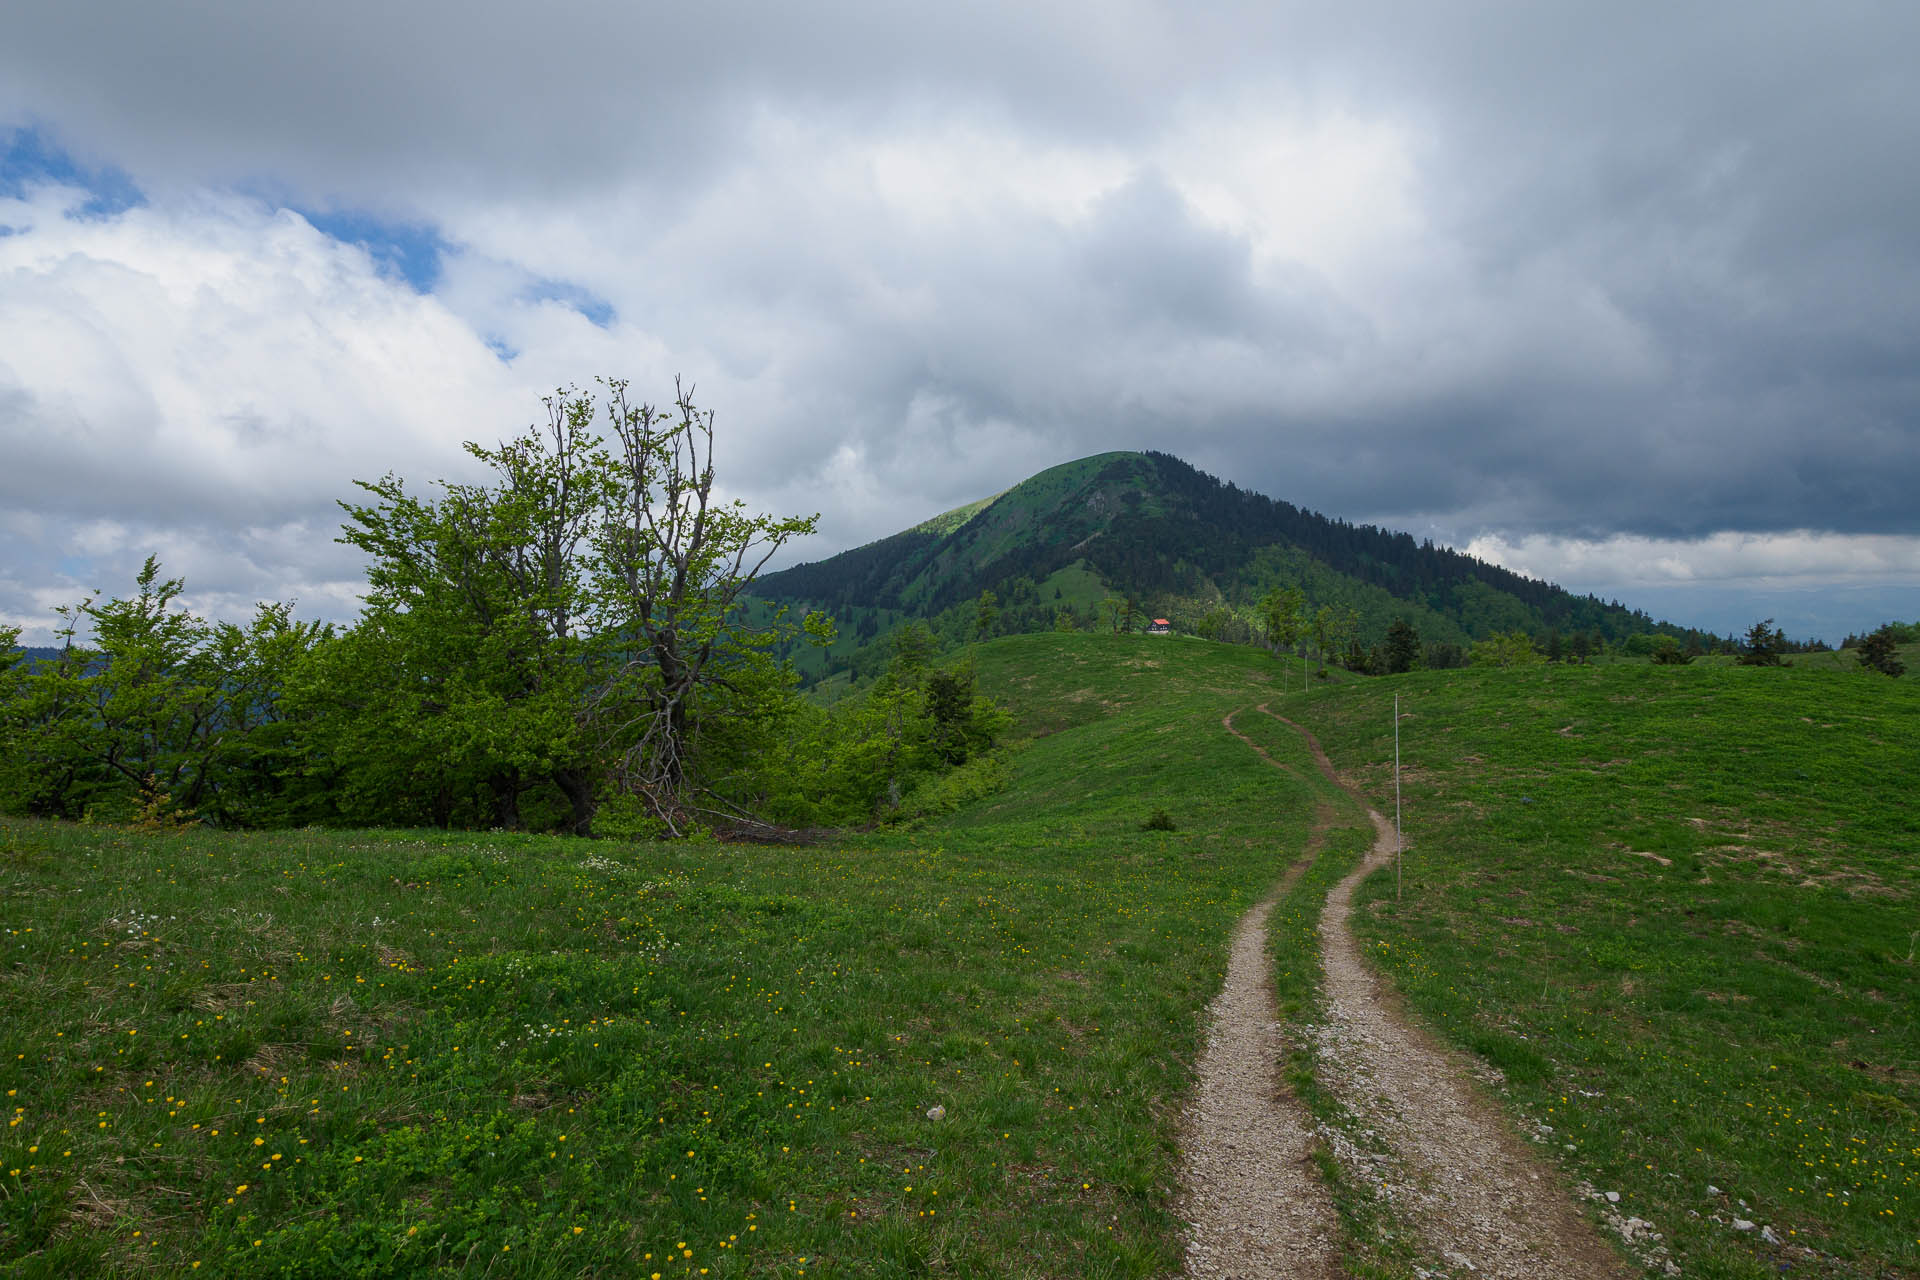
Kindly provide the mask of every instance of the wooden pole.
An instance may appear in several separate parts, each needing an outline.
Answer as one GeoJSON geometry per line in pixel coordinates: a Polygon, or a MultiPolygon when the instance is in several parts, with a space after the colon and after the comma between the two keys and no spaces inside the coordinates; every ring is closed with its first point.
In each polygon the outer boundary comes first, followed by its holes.
{"type": "Polygon", "coordinates": [[[1394,704],[1395,739],[1395,803],[1396,815],[1395,819],[1396,841],[1395,861],[1396,871],[1396,901],[1400,900],[1402,875],[1401,864],[1404,844],[1402,831],[1400,769],[1400,721],[1399,696],[1396,692],[1394,704]]]}

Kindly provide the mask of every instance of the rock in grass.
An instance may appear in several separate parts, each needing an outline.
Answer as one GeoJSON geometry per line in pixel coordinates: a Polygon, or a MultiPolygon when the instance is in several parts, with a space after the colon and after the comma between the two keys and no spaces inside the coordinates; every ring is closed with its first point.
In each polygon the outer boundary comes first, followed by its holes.
{"type": "Polygon", "coordinates": [[[943,1105],[936,1104],[927,1111],[926,1115],[929,1120],[937,1122],[944,1119],[946,1114],[946,1110],[943,1105]]]}

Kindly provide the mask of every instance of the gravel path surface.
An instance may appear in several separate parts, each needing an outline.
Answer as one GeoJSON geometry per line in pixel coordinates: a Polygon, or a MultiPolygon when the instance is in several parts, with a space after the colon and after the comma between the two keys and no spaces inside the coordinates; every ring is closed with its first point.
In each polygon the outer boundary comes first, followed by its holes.
{"type": "MultiPolygon", "coordinates": [[[[1348,923],[1354,889],[1366,875],[1392,861],[1396,844],[1393,825],[1368,807],[1378,838],[1367,859],[1330,892],[1320,924],[1328,1020],[1315,1031],[1323,1079],[1383,1149],[1360,1151],[1341,1135],[1332,1135],[1337,1155],[1416,1227],[1431,1253],[1453,1274],[1534,1280],[1575,1280],[1636,1275],[1577,1208],[1557,1173],[1509,1131],[1497,1108],[1477,1092],[1470,1065],[1416,1026],[1362,958],[1348,923]]],[[[1315,740],[1297,726],[1326,776],[1345,788],[1315,740]]]]}
{"type": "MultiPolygon", "coordinates": [[[[1267,898],[1244,915],[1235,932],[1224,987],[1212,1005],[1208,1041],[1197,1069],[1198,1083],[1183,1124],[1182,1214],[1191,1225],[1185,1267],[1187,1276],[1243,1280],[1272,1277],[1296,1277],[1329,1280],[1340,1275],[1337,1218],[1311,1159],[1312,1121],[1279,1075],[1288,1051],[1273,1000],[1265,942],[1269,911],[1316,857],[1321,822],[1308,849],[1267,898]]],[[[1222,724],[1236,734],[1229,715],[1222,724]]]]}

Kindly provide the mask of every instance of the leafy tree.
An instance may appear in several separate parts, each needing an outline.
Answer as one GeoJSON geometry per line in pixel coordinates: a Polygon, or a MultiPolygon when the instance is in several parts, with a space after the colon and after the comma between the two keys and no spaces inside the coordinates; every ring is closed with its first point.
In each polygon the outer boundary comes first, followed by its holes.
{"type": "Polygon", "coordinates": [[[869,688],[824,710],[798,700],[788,700],[784,711],[742,744],[737,773],[760,809],[777,821],[803,825],[892,820],[911,811],[903,806],[912,793],[957,766],[978,760],[1011,721],[1005,712],[977,692],[970,663],[946,669],[929,668],[912,647],[899,652],[869,688]]]}
{"type": "Polygon", "coordinates": [[[9,670],[16,684],[6,709],[8,749],[0,755],[0,794],[8,811],[71,819],[82,817],[93,796],[112,790],[113,781],[99,760],[101,735],[91,707],[92,683],[102,657],[77,641],[91,599],[78,605],[57,607],[58,656],[29,670],[18,664],[9,670]]]}
{"type": "Polygon", "coordinates": [[[1653,663],[1657,665],[1685,665],[1691,662],[1695,655],[1690,648],[1683,648],[1674,636],[1663,634],[1654,638],[1650,654],[1653,663]]]}
{"type": "MultiPolygon", "coordinates": [[[[316,688],[319,718],[331,722],[334,760],[362,794],[375,779],[408,786],[413,802],[446,819],[475,785],[485,788],[497,825],[519,826],[521,794],[544,779],[567,797],[571,829],[585,834],[607,787],[632,795],[671,832],[686,827],[701,701],[743,697],[753,657],[794,630],[779,613],[754,623],[740,596],[781,544],[814,528],[815,517],[775,519],[714,498],[713,421],[677,383],[672,410],[630,402],[625,381],[604,381],[607,442],[595,432],[600,413],[593,394],[564,390],[547,399],[548,421],[497,447],[465,446],[494,473],[486,484],[447,485],[439,502],[411,496],[397,477],[361,484],[377,501],[345,507],[343,538],[371,556],[367,605],[354,636],[328,660],[334,677],[316,688]]],[[[814,615],[805,629],[824,640],[831,624],[814,615]]]]}
{"type": "Polygon", "coordinates": [[[992,590],[983,590],[978,598],[974,621],[974,630],[975,638],[984,640],[993,636],[996,632],[1000,614],[998,598],[992,590]]]}
{"type": "Polygon", "coordinates": [[[1329,636],[1329,641],[1336,653],[1345,648],[1350,649],[1356,644],[1360,626],[1360,616],[1356,607],[1346,606],[1335,610],[1332,620],[1332,626],[1329,636]]]}
{"type": "Polygon", "coordinates": [[[890,668],[897,674],[903,674],[916,679],[929,666],[936,648],[935,637],[924,622],[916,621],[899,628],[892,637],[893,655],[890,668]]]}
{"type": "Polygon", "coordinates": [[[17,648],[20,631],[17,627],[0,626],[0,811],[15,807],[27,781],[24,735],[26,725],[24,692],[30,671],[28,656],[17,648]]]}
{"type": "Polygon", "coordinates": [[[1860,663],[1869,669],[1878,671],[1891,677],[1898,677],[1906,671],[1905,664],[1898,655],[1896,634],[1893,626],[1885,626],[1858,641],[1857,656],[1860,663]]]}
{"type": "Polygon", "coordinates": [[[198,807],[206,787],[208,758],[218,742],[218,674],[205,659],[210,630],[205,622],[185,610],[171,607],[185,586],[182,579],[160,579],[158,560],[150,555],[137,577],[138,594],[84,607],[104,660],[86,680],[89,707],[98,730],[95,747],[99,763],[147,806],[169,802],[187,813],[198,807]]]}
{"type": "Polygon", "coordinates": [[[1299,639],[1305,610],[1304,591],[1298,585],[1283,589],[1271,588],[1261,602],[1260,611],[1262,624],[1266,634],[1268,647],[1276,653],[1290,651],[1299,639]]]}
{"type": "Polygon", "coordinates": [[[148,557],[136,580],[137,593],[98,604],[92,599],[60,610],[60,653],[30,670],[15,664],[0,682],[15,686],[0,709],[0,736],[7,740],[0,772],[0,806],[50,816],[199,818],[227,825],[261,825],[283,819],[290,776],[299,771],[279,693],[287,670],[325,631],[316,624],[294,624],[287,605],[262,605],[250,625],[209,624],[178,605],[184,582],[162,577],[157,559],[148,557]],[[83,647],[75,639],[82,625],[90,625],[96,648],[83,647]]]}
{"type": "Polygon", "coordinates": [[[20,628],[0,625],[0,748],[5,748],[9,740],[5,735],[9,722],[4,716],[13,705],[19,689],[29,670],[27,654],[18,647],[20,628]]]}
{"type": "Polygon", "coordinates": [[[1220,641],[1227,640],[1234,620],[1231,611],[1222,606],[1216,606],[1203,615],[1195,627],[1195,634],[1205,639],[1220,641]]]}
{"type": "Polygon", "coordinates": [[[1054,621],[1054,631],[1068,633],[1078,631],[1079,627],[1076,615],[1070,605],[1064,605],[1056,610],[1054,621]]]}
{"type": "Polygon", "coordinates": [[[1403,618],[1396,618],[1388,628],[1383,645],[1384,670],[1388,674],[1398,674],[1412,670],[1420,655],[1420,638],[1415,628],[1403,618]]]}
{"type": "Polygon", "coordinates": [[[487,791],[489,761],[460,749],[452,718],[441,713],[449,704],[449,684],[434,649],[401,626],[388,626],[364,612],[359,626],[316,648],[289,676],[284,694],[307,772],[331,797],[332,816],[353,825],[497,825],[499,816],[491,793],[483,800],[484,813],[471,811],[477,797],[487,791]]]}
{"type": "Polygon", "coordinates": [[[1520,629],[1509,632],[1495,632],[1472,646],[1471,661],[1473,665],[1507,667],[1536,665],[1545,661],[1536,649],[1530,636],[1520,629]]]}
{"type": "Polygon", "coordinates": [[[614,462],[594,434],[592,404],[558,394],[547,399],[548,421],[491,450],[469,441],[464,450],[493,470],[490,484],[448,484],[439,502],[411,496],[396,475],[357,484],[376,501],[341,505],[347,516],[340,539],[370,556],[367,598],[349,658],[352,684],[334,688],[349,740],[332,742],[352,771],[388,778],[430,770],[411,785],[464,792],[476,778],[490,796],[493,825],[518,828],[521,796],[541,779],[550,779],[570,798],[575,831],[590,831],[596,786],[595,745],[579,712],[595,673],[588,553],[619,493],[614,462]],[[357,730],[376,721],[391,735],[389,748],[357,730]],[[380,760],[395,750],[419,757],[416,762],[380,760]]]}
{"type": "Polygon", "coordinates": [[[207,760],[205,787],[195,804],[201,814],[224,825],[262,827],[319,821],[331,815],[331,802],[308,768],[299,731],[285,694],[292,677],[334,633],[330,624],[294,620],[291,603],[261,603],[246,626],[223,622],[213,624],[204,659],[218,685],[217,736],[207,760]]]}
{"type": "MultiPolygon", "coordinates": [[[[713,498],[714,414],[700,410],[677,381],[672,411],[630,402],[625,380],[606,380],[606,418],[617,443],[602,519],[594,533],[591,596],[598,638],[614,646],[612,675],[590,691],[583,714],[602,751],[616,750],[615,780],[642,800],[672,830],[678,831],[688,802],[688,771],[701,694],[728,686],[730,667],[751,653],[763,652],[796,629],[780,615],[758,626],[740,606],[743,594],[782,545],[816,530],[818,516],[777,517],[747,512],[743,501],[723,502],[713,498]]],[[[833,624],[821,614],[809,614],[802,629],[817,643],[831,642],[833,624]]],[[[577,393],[565,402],[568,419],[592,417],[593,397],[577,393]]]]}
{"type": "Polygon", "coordinates": [[[1318,656],[1319,671],[1325,671],[1329,646],[1337,633],[1339,622],[1336,610],[1330,606],[1322,605],[1312,614],[1309,626],[1312,641],[1318,656]]]}

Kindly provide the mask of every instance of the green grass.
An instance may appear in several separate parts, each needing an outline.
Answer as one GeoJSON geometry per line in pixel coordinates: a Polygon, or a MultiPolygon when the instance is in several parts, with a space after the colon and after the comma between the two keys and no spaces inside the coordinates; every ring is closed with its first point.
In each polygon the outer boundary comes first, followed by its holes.
{"type": "Polygon", "coordinates": [[[0,1142],[0,1272],[23,1275],[212,1273],[220,1276],[461,1275],[1164,1275],[1179,1267],[1179,1224],[1169,1212],[1179,1105],[1233,924],[1306,842],[1320,793],[1300,776],[1277,773],[1218,727],[1260,669],[1243,651],[1130,637],[1025,637],[982,647],[982,679],[1039,691],[1092,692],[1013,758],[1010,787],[943,823],[806,848],[652,845],[445,832],[167,832],[0,821],[0,889],[9,962],[0,975],[0,1076],[12,1122],[0,1142]],[[1176,832],[1139,830],[1153,808],[1167,809],[1176,832]]]}
{"type": "MultiPolygon", "coordinates": [[[[1028,743],[1009,752],[1010,785],[940,821],[799,849],[410,832],[224,834],[0,822],[0,1077],[12,1121],[0,1143],[0,1274],[265,1275],[1165,1275],[1179,1268],[1179,1225],[1170,1212],[1178,1111],[1233,922],[1315,838],[1321,857],[1276,909],[1271,939],[1278,996],[1289,1018],[1316,1018],[1318,904],[1368,840],[1355,811],[1315,775],[1297,737],[1251,709],[1234,720],[1282,769],[1221,730],[1221,716],[1263,701],[1312,727],[1337,762],[1390,811],[1391,696],[1402,693],[1409,855],[1402,903],[1377,879],[1363,888],[1354,924],[1412,1003],[1447,1036],[1505,1071],[1508,1104],[1544,1152],[1665,1230],[1686,1274],[1736,1276],[1809,1266],[1711,1220],[1741,1214],[1835,1257],[1839,1274],[1886,1275],[1920,1271],[1920,1040],[1915,1024],[1920,837],[1909,814],[1920,688],[1847,669],[1613,666],[1434,673],[1281,693],[1272,659],[1250,649],[1136,636],[1048,635],[997,640],[975,651],[981,685],[1013,706],[1028,743]],[[1158,808],[1177,830],[1140,830],[1158,808]]],[[[1356,1275],[1403,1274],[1411,1256],[1400,1228],[1326,1160],[1356,1275]]],[[[1319,1118],[1341,1121],[1306,1049],[1287,1066],[1319,1118]]]]}
{"type": "Polygon", "coordinates": [[[1038,593],[1043,603],[1072,606],[1083,618],[1096,616],[1101,603],[1110,593],[1102,578],[1082,559],[1056,570],[1038,585],[1038,593]],[[1059,592],[1059,600],[1055,600],[1055,591],[1059,592]]]}
{"type": "Polygon", "coordinates": [[[1793,668],[1615,666],[1420,674],[1286,699],[1284,710],[1313,729],[1337,764],[1392,813],[1392,695],[1401,694],[1407,857],[1404,901],[1378,876],[1362,889],[1354,926],[1414,1005],[1452,1040],[1504,1070],[1511,1106],[1543,1150],[1665,1231],[1686,1274],[1756,1276],[1810,1261],[1730,1229],[1734,1216],[1769,1225],[1788,1242],[1822,1251],[1839,1274],[1882,1275],[1920,1272],[1920,987],[1914,947],[1920,923],[1920,826],[1914,819],[1914,764],[1920,757],[1920,685],[1799,660],[1793,668]]]}
{"type": "Polygon", "coordinates": [[[1038,737],[1099,722],[1123,712],[1143,712],[1157,731],[1164,725],[1175,726],[1184,742],[1197,743],[1216,734],[1224,739],[1218,718],[1228,710],[1270,697],[1279,689],[1279,664],[1264,652],[1250,647],[1221,645],[1182,637],[1099,633],[1066,635],[1050,634],[1012,637],[977,646],[973,651],[980,688],[1006,704],[1015,716],[1015,735],[1038,737]]]}

